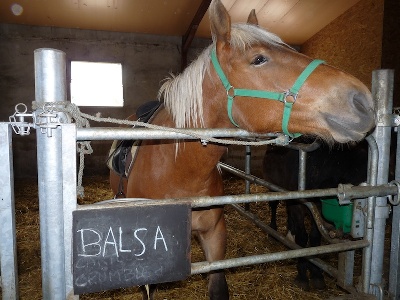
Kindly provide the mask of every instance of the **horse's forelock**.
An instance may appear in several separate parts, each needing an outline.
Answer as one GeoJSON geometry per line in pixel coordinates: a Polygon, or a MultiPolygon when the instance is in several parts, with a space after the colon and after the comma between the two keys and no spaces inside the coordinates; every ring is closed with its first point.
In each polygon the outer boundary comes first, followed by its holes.
{"type": "Polygon", "coordinates": [[[278,45],[283,45],[287,46],[278,36],[272,33],[267,31],[262,28],[251,24],[243,23],[236,23],[232,25],[231,32],[231,36],[230,45],[233,49],[238,50],[244,51],[248,48],[255,44],[278,45]]]}
{"type": "MultiPolygon", "coordinates": [[[[197,127],[204,127],[203,114],[203,107],[202,103],[203,99],[202,86],[204,75],[210,64],[210,56],[211,50],[214,46],[215,42],[204,50],[197,59],[192,62],[182,73],[176,76],[171,74],[163,84],[159,91],[158,99],[163,99],[165,106],[172,116],[176,127],[178,128],[197,127]]],[[[276,35],[256,26],[248,24],[237,23],[232,25],[230,46],[235,50],[245,51],[249,47],[257,43],[273,45],[287,45],[276,35]]]]}

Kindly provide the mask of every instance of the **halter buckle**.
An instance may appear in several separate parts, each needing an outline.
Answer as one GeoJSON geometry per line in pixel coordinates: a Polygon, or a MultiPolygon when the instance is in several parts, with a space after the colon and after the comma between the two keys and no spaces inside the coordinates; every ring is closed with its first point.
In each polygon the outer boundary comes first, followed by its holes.
{"type": "Polygon", "coordinates": [[[228,97],[234,98],[235,96],[235,89],[232,85],[228,85],[230,86],[226,87],[226,93],[228,97]]]}
{"type": "Polygon", "coordinates": [[[285,91],[282,93],[284,97],[283,100],[284,103],[288,102],[294,104],[296,102],[298,95],[298,93],[295,93],[289,90],[287,91],[285,91]],[[287,100],[288,96],[289,97],[293,98],[293,101],[292,102],[288,101],[287,100]]]}

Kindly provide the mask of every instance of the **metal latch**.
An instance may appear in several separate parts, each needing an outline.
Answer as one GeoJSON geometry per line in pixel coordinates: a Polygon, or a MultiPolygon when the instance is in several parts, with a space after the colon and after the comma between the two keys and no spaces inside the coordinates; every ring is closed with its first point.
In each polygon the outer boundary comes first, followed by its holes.
{"type": "Polygon", "coordinates": [[[28,117],[33,118],[33,114],[29,113],[27,113],[27,106],[23,103],[18,103],[15,107],[15,113],[8,118],[10,122],[14,132],[19,135],[29,135],[30,133],[30,128],[34,127],[34,122],[30,123],[26,121],[26,117],[28,117]]]}

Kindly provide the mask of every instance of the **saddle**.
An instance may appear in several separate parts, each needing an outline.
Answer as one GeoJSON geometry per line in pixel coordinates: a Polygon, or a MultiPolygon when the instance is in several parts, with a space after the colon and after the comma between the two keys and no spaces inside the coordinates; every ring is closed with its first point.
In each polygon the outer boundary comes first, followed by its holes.
{"type": "MultiPolygon", "coordinates": [[[[137,140],[114,140],[114,141],[111,147],[107,161],[107,166],[116,173],[120,176],[127,178],[136,155],[137,147],[140,146],[141,141],[137,140]]],[[[147,123],[151,121],[162,104],[162,102],[156,100],[147,102],[142,105],[137,109],[136,114],[138,117],[137,121],[147,123]]]]}

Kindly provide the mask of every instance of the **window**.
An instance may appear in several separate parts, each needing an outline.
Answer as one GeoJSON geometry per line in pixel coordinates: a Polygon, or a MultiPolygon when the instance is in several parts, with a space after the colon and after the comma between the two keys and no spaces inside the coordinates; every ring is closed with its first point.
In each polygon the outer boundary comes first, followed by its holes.
{"type": "Polygon", "coordinates": [[[122,107],[123,103],[122,65],[117,63],[104,63],[94,62],[72,61],[71,64],[71,102],[79,106],[109,106],[122,107]]]}

